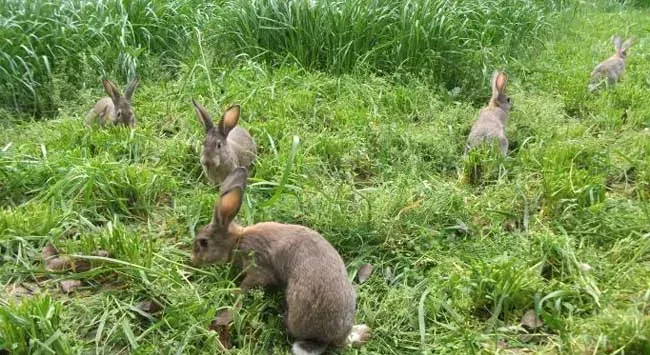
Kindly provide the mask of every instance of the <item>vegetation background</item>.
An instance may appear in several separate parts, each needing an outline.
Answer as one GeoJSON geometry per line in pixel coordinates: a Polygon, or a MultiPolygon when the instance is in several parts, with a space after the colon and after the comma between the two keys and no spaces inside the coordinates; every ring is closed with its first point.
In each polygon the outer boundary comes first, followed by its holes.
{"type": "MultiPolygon", "coordinates": [[[[106,0],[0,0],[0,309],[0,349],[14,353],[212,353],[220,351],[216,333],[208,329],[216,310],[233,307],[236,271],[227,266],[196,269],[187,264],[195,230],[208,221],[217,193],[202,174],[198,160],[203,132],[189,102],[194,96],[218,116],[229,103],[242,104],[242,122],[259,142],[260,153],[239,219],[243,224],[270,220],[303,224],[321,232],[342,254],[352,279],[362,263],[373,263],[376,272],[358,288],[358,320],[374,328],[374,340],[349,354],[486,353],[650,354],[650,36],[650,2],[603,0],[397,0],[308,1],[106,0]],[[489,99],[489,77],[494,69],[507,69],[514,103],[508,128],[512,151],[506,160],[485,156],[483,178],[470,183],[459,177],[463,144],[479,109],[489,99]],[[139,123],[134,130],[85,128],[82,119],[102,92],[100,78],[114,78],[122,87],[136,73],[143,79],[133,101],[139,123]],[[629,56],[628,71],[620,85],[596,95],[587,95],[586,82],[593,66],[613,53],[611,38],[616,33],[637,38],[629,56]],[[69,255],[90,256],[97,249],[107,250],[111,257],[92,256],[93,269],[79,273],[46,271],[40,254],[48,241],[69,255]],[[61,291],[60,280],[81,280],[83,285],[70,295],[61,291]],[[142,302],[155,301],[162,310],[143,309],[142,302]],[[530,309],[536,312],[544,325],[530,323],[530,309]]],[[[289,344],[281,325],[281,294],[258,292],[247,295],[231,330],[233,354],[289,353],[289,344]]]]}

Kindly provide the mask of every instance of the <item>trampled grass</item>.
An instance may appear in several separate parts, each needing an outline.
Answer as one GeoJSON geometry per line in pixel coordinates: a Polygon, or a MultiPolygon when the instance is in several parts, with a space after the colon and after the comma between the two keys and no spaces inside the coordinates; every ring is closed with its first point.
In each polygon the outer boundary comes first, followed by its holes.
{"type": "MultiPolygon", "coordinates": [[[[134,130],[86,128],[82,119],[99,94],[101,85],[87,80],[73,98],[62,100],[58,116],[45,120],[9,120],[0,134],[0,281],[0,348],[15,353],[219,353],[216,333],[207,329],[217,310],[235,305],[238,271],[228,266],[196,269],[187,263],[193,235],[208,219],[217,193],[202,174],[198,161],[203,131],[189,102],[197,97],[215,114],[234,101],[242,105],[242,124],[255,136],[260,152],[238,220],[244,224],[272,220],[306,225],[322,233],[342,254],[352,279],[363,262],[376,268],[368,282],[355,286],[359,295],[357,320],[373,327],[374,338],[362,348],[345,351],[350,354],[493,353],[643,354],[650,352],[650,208],[650,99],[647,94],[650,84],[650,21],[642,5],[605,3],[546,9],[541,2],[528,1],[550,19],[539,50],[510,58],[497,48],[515,44],[484,42],[488,63],[508,69],[513,107],[508,127],[511,153],[505,160],[483,155],[482,178],[467,184],[461,179],[463,145],[479,109],[474,98],[486,99],[489,70],[469,57],[460,68],[472,68],[477,85],[469,89],[473,98],[440,89],[437,73],[384,72],[382,55],[372,60],[381,73],[353,64],[365,49],[307,65],[306,58],[281,64],[274,61],[299,47],[299,37],[273,35],[268,31],[252,51],[272,46],[276,53],[227,65],[214,56],[208,28],[201,28],[204,56],[190,52],[175,76],[166,71],[159,77],[145,78],[133,99],[139,122],[134,130]],[[619,85],[598,95],[586,95],[587,76],[596,63],[611,54],[611,34],[635,35],[638,40],[630,53],[627,75],[619,85]],[[87,256],[94,268],[79,273],[46,271],[40,252],[49,241],[67,254],[87,256]],[[532,329],[521,325],[522,318],[531,308],[539,313],[544,325],[532,329]],[[72,294],[61,292],[59,280],[80,279],[83,285],[72,294]],[[159,312],[143,312],[138,303],[150,299],[163,306],[159,312]],[[335,70],[335,58],[351,61],[335,70]],[[93,256],[96,250],[107,250],[111,257],[93,256]]],[[[235,311],[231,354],[288,354],[290,345],[281,324],[282,302],[280,293],[256,291],[245,296],[243,308],[235,311]]],[[[150,51],[149,73],[154,73],[163,52],[150,51]]],[[[212,11],[234,11],[232,1],[212,11]]],[[[256,11],[270,11],[272,3],[264,1],[256,11]]],[[[174,20],[183,28],[192,28],[187,19],[174,20]]],[[[389,40],[394,28],[377,32],[389,40]]],[[[104,48],[119,56],[120,50],[104,43],[104,48]]],[[[147,6],[138,2],[124,2],[125,6],[147,6]]],[[[186,3],[187,14],[199,11],[186,3]]],[[[404,58],[423,59],[417,55],[405,53],[404,58]]]]}

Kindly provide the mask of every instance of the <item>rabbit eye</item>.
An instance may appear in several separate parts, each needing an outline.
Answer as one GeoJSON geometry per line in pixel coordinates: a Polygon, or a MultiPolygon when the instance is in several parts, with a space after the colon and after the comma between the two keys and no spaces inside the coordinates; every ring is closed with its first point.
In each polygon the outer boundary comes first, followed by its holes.
{"type": "Polygon", "coordinates": [[[507,102],[510,103],[511,101],[510,97],[507,97],[507,102]]]}
{"type": "Polygon", "coordinates": [[[201,248],[207,248],[208,244],[208,240],[203,238],[199,239],[198,238],[198,243],[201,248]]]}
{"type": "Polygon", "coordinates": [[[116,117],[121,117],[122,113],[121,111],[118,111],[116,115],[118,116],[116,117]]]}
{"type": "Polygon", "coordinates": [[[220,140],[218,143],[217,141],[217,149],[221,149],[222,144],[221,144],[220,140]]]}

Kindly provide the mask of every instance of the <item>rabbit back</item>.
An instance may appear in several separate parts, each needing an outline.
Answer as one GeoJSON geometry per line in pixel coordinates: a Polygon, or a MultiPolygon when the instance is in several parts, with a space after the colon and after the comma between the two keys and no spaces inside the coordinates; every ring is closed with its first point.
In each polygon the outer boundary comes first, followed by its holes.
{"type": "Polygon", "coordinates": [[[249,169],[256,157],[257,153],[257,148],[253,139],[247,130],[241,126],[237,126],[228,134],[228,144],[232,149],[237,159],[238,166],[241,166],[249,169]]]}
{"type": "Polygon", "coordinates": [[[103,97],[105,98],[99,99],[90,112],[87,119],[87,123],[90,123],[90,120],[97,118],[100,126],[104,126],[106,123],[114,121],[115,109],[113,101],[110,97],[103,97]]]}
{"type": "Polygon", "coordinates": [[[625,60],[619,56],[615,55],[599,64],[596,66],[591,75],[593,80],[603,79],[607,79],[610,85],[620,80],[621,77],[625,70],[625,60]]]}
{"type": "Polygon", "coordinates": [[[466,147],[466,151],[471,148],[478,146],[489,140],[498,140],[502,154],[507,154],[508,142],[505,132],[505,124],[507,121],[507,113],[499,107],[488,107],[481,110],[479,118],[473,125],[469,135],[466,147]]]}
{"type": "Polygon", "coordinates": [[[273,278],[279,284],[285,287],[286,307],[287,305],[285,324],[290,335],[297,339],[314,341],[318,343],[338,346],[344,344],[352,328],[356,309],[356,294],[349,280],[343,260],[331,244],[317,232],[303,226],[265,222],[246,228],[240,243],[240,249],[246,252],[253,251],[255,255],[255,262],[258,267],[272,271],[273,278]]]}

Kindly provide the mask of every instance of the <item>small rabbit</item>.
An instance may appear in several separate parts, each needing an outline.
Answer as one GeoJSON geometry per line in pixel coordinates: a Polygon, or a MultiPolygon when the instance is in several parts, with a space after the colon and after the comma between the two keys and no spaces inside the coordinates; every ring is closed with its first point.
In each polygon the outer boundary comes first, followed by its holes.
{"type": "Polygon", "coordinates": [[[284,323],[290,335],[295,341],[292,346],[293,355],[320,355],[330,346],[361,345],[369,339],[371,331],[365,324],[353,326],[356,309],[356,294],[349,279],[342,258],[329,242],[315,231],[303,226],[270,222],[264,222],[245,227],[232,222],[241,207],[248,172],[244,167],[238,167],[222,182],[220,199],[215,203],[212,220],[197,235],[194,241],[192,260],[193,265],[220,264],[230,261],[245,271],[245,276],[240,285],[242,292],[258,286],[281,286],[285,292],[285,302],[284,323]]]}
{"type": "Polygon", "coordinates": [[[240,115],[240,105],[234,105],[229,107],[223,115],[221,119],[215,127],[208,112],[203,106],[193,99],[192,103],[201,122],[205,128],[206,134],[203,151],[200,160],[202,166],[207,175],[209,180],[214,183],[222,183],[227,176],[236,168],[240,166],[249,169],[255,160],[257,153],[256,145],[253,139],[246,129],[237,125],[240,115]]]}
{"type": "Polygon", "coordinates": [[[614,48],[616,52],[609,58],[597,65],[591,73],[591,81],[589,85],[589,91],[594,92],[605,82],[607,86],[613,85],[620,80],[625,70],[625,64],[628,49],[632,46],[633,42],[632,37],[623,42],[619,36],[615,35],[613,39],[614,48]]]}
{"type": "Polygon", "coordinates": [[[116,86],[112,81],[103,79],[102,82],[105,92],[109,97],[102,98],[97,102],[93,108],[87,115],[86,120],[86,124],[90,124],[92,120],[98,117],[100,126],[104,127],[107,123],[111,123],[115,125],[125,125],[131,127],[135,126],[135,114],[131,104],[133,94],[140,80],[136,77],[130,81],[125,90],[124,97],[116,86]]]}
{"type": "Polygon", "coordinates": [[[487,107],[483,108],[479,114],[479,118],[473,125],[466,144],[465,155],[471,149],[489,140],[498,140],[500,150],[503,156],[506,156],[508,151],[508,140],[505,133],[506,124],[511,106],[511,99],[505,93],[506,86],[508,78],[506,73],[495,71],[491,80],[492,96],[487,107]]]}

